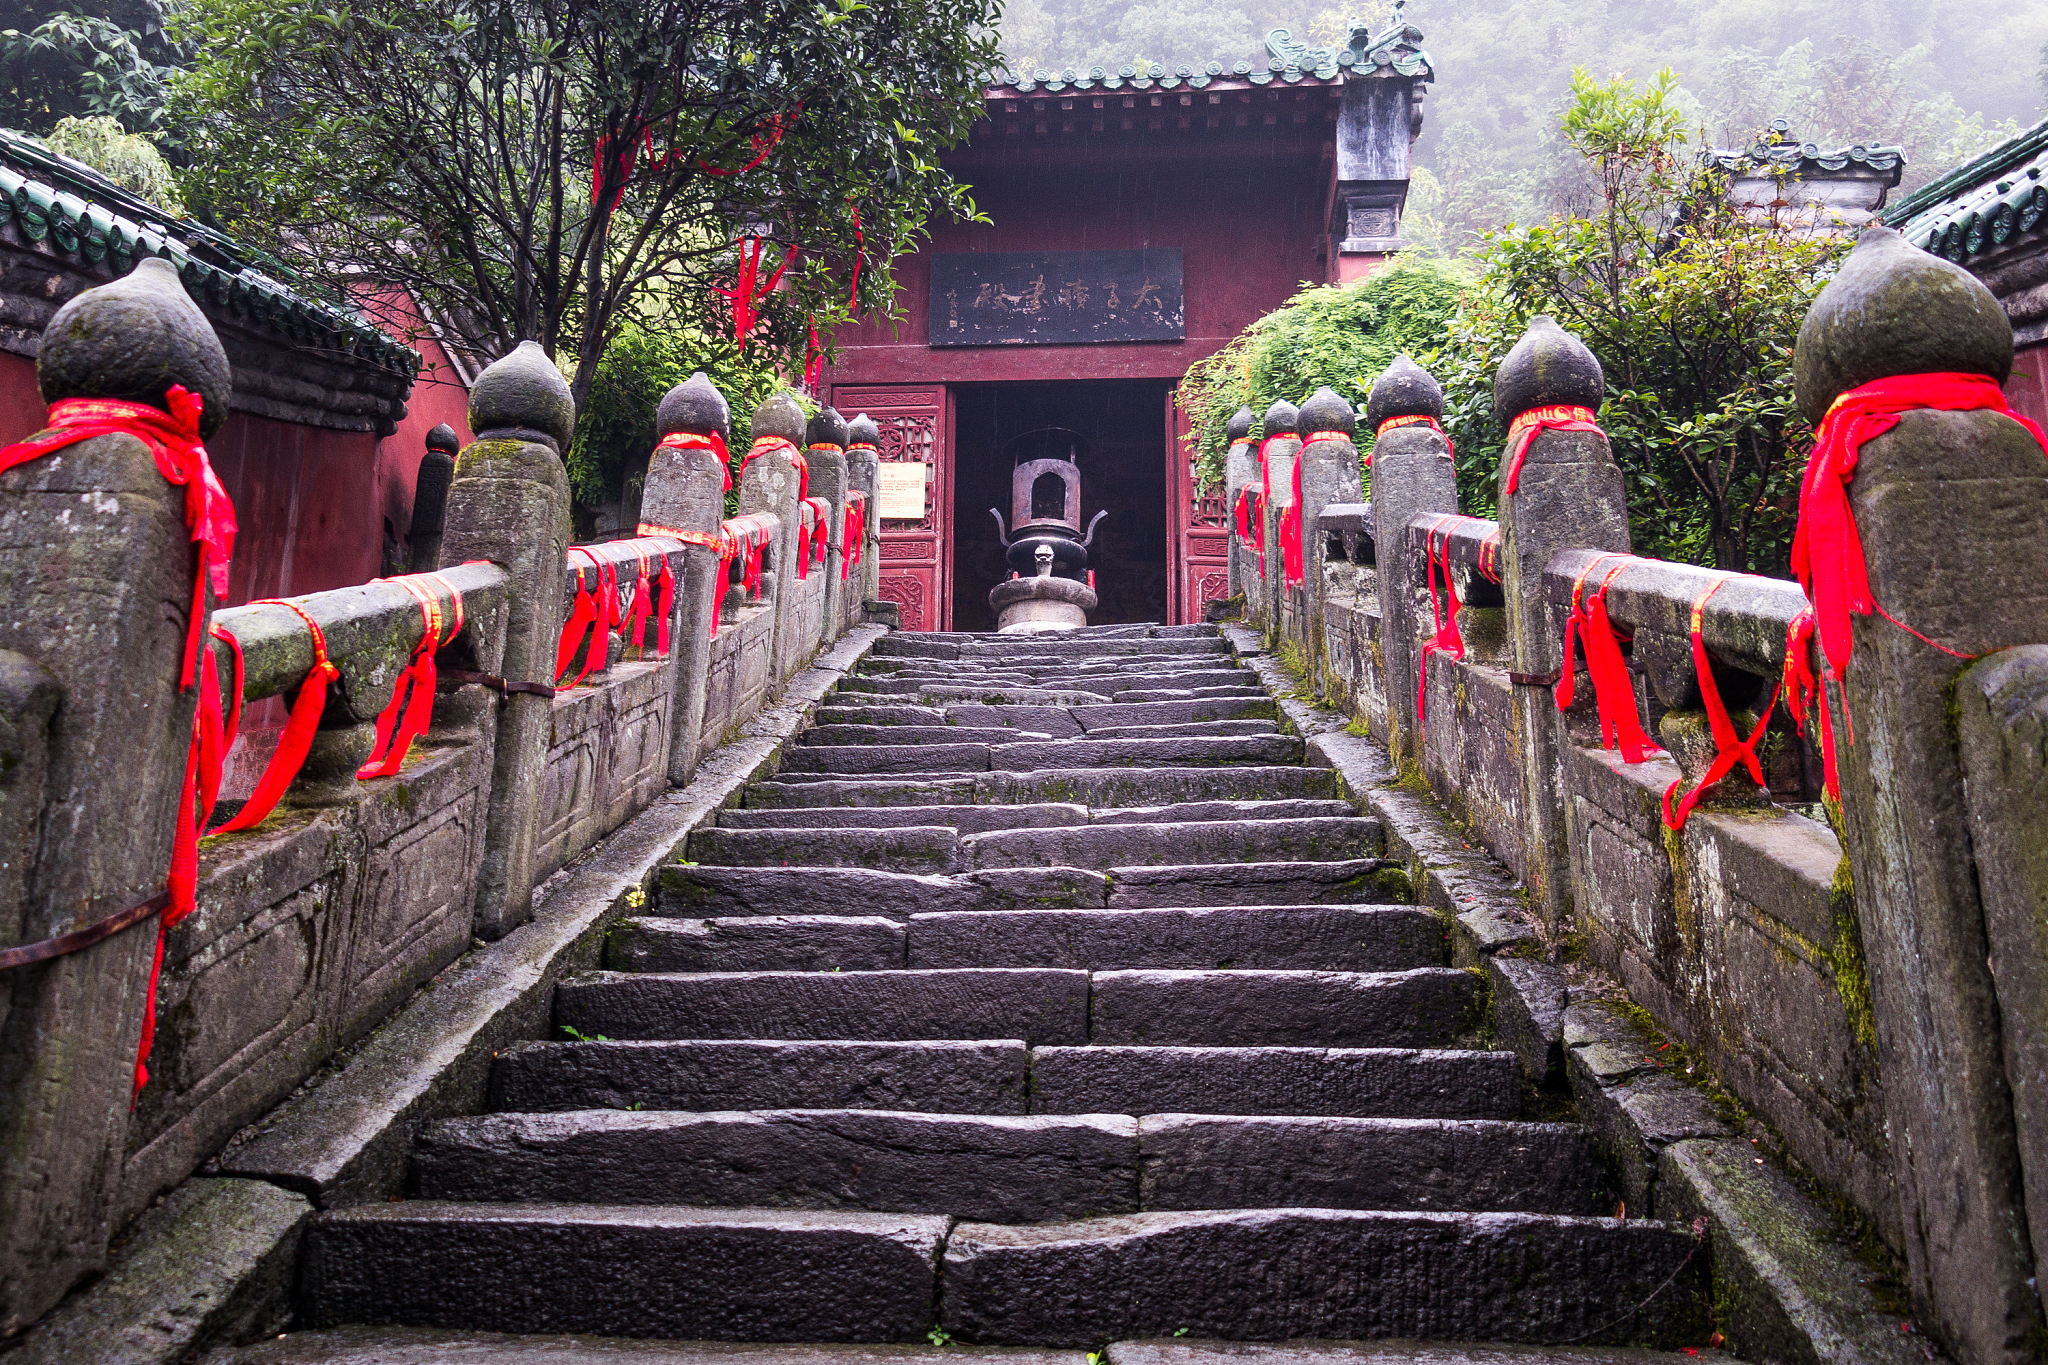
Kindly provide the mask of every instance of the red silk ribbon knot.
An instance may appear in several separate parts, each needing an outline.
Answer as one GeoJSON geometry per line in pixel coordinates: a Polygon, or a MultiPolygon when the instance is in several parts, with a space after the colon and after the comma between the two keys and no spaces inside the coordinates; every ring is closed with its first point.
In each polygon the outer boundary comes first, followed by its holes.
{"type": "Polygon", "coordinates": [[[420,604],[423,620],[422,636],[409,662],[396,681],[391,701],[377,719],[372,754],[356,774],[358,781],[387,777],[399,772],[414,740],[426,730],[431,717],[436,681],[436,653],[443,644],[461,634],[465,613],[461,593],[439,574],[426,573],[379,580],[398,584],[420,604]],[[448,593],[451,607],[444,613],[433,587],[448,593]]]}
{"type": "Polygon", "coordinates": [[[1632,562],[1634,556],[1602,554],[1590,562],[1574,583],[1559,677],[1554,694],[1558,711],[1567,711],[1573,703],[1575,689],[1574,638],[1581,639],[1594,688],[1603,748],[1620,749],[1625,763],[1634,764],[1662,751],[1641,726],[1635,692],[1619,645],[1624,638],[1616,633],[1606,608],[1606,595],[1615,578],[1632,562]],[[1596,567],[1609,558],[1621,559],[1607,573],[1593,593],[1581,597],[1585,583],[1596,567]]]}
{"type": "Polygon", "coordinates": [[[1718,691],[1703,640],[1703,614],[1706,603],[1733,575],[1717,577],[1693,602],[1690,615],[1691,648],[1698,683],[1711,732],[1717,747],[1716,756],[1699,782],[1673,805],[1673,797],[1684,783],[1682,776],[1667,787],[1662,803],[1663,824],[1674,831],[1682,830],[1700,796],[1742,762],[1760,788],[1768,785],[1755,749],[1767,730],[1784,683],[1782,676],[1760,713],[1760,719],[1746,740],[1740,737],[1718,691]]]}
{"type": "Polygon", "coordinates": [[[1802,481],[1800,511],[1791,554],[1791,566],[1814,607],[1823,654],[1838,683],[1843,679],[1851,649],[1850,616],[1878,614],[1931,646],[1960,658],[1969,657],[1939,644],[1890,615],[1872,599],[1864,552],[1848,498],[1862,444],[1894,428],[1903,412],[1919,409],[1947,411],[1993,410],[2023,424],[2048,453],[2048,441],[2039,425],[2010,409],[1998,384],[1988,376],[1948,372],[1888,376],[1839,394],[1822,421],[1802,481]]]}
{"type": "Polygon", "coordinates": [[[709,450],[716,454],[723,476],[723,491],[731,491],[733,484],[728,448],[721,434],[715,431],[708,433],[674,432],[664,435],[657,443],[656,448],[695,449],[709,450]]]}
{"type": "Polygon", "coordinates": [[[1426,533],[1425,546],[1429,593],[1435,630],[1431,638],[1425,643],[1419,656],[1416,707],[1418,739],[1425,733],[1428,661],[1431,655],[1440,652],[1455,660],[1463,660],[1465,648],[1457,621],[1457,614],[1462,605],[1457,596],[1449,555],[1450,536],[1448,524],[1462,519],[1459,513],[1438,516],[1426,533]],[[1444,588],[1450,597],[1450,610],[1445,613],[1436,586],[1440,562],[1444,588]],[[1437,540],[1440,531],[1443,536],[1440,549],[1437,540]]]}
{"type": "Polygon", "coordinates": [[[1593,409],[1572,405],[1547,405],[1530,409],[1515,417],[1509,428],[1509,471],[1504,491],[1510,495],[1516,493],[1521,468],[1535,437],[1542,432],[1553,430],[1590,432],[1605,435],[1597,423],[1593,409]]]}
{"type": "Polygon", "coordinates": [[[1831,715],[1825,688],[1812,666],[1811,647],[1816,632],[1817,618],[1810,604],[1792,619],[1788,629],[1781,686],[1799,734],[1805,735],[1807,713],[1817,704],[1819,711],[1820,748],[1822,752],[1825,790],[1828,796],[1839,801],[1840,793],[1831,715]]]}

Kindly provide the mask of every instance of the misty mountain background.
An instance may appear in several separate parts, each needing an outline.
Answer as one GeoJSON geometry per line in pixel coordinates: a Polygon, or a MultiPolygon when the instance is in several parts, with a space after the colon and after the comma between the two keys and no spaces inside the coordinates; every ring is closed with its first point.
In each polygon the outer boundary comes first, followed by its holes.
{"type": "MultiPolygon", "coordinates": [[[[1582,65],[1596,78],[1647,77],[1668,65],[1681,77],[1683,101],[1708,144],[1746,146],[1776,117],[1789,119],[1794,137],[1830,148],[1860,143],[1904,145],[1910,158],[1897,198],[2042,117],[2048,74],[2048,4],[1966,0],[1935,6],[1901,0],[1865,0],[1858,5],[1782,0],[1412,0],[1404,17],[1422,30],[1436,78],[1426,100],[1403,236],[1428,252],[1450,255],[1470,247],[1480,232],[1511,222],[1539,221],[1584,193],[1584,184],[1557,131],[1571,70],[1582,65]]],[[[1009,0],[1001,23],[1005,57],[1013,69],[1111,68],[1140,58],[1174,65],[1264,58],[1264,34],[1280,27],[1311,43],[1342,45],[1355,19],[1379,32],[1390,20],[1390,0],[1349,12],[1256,0],[1189,0],[1136,4],[1110,0],[1009,0]]]]}

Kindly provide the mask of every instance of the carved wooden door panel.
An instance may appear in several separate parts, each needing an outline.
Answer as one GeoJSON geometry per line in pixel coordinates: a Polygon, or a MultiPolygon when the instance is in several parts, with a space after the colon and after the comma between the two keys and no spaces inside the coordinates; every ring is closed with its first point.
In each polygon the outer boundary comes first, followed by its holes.
{"type": "Polygon", "coordinates": [[[1168,464],[1167,479],[1169,514],[1173,521],[1169,544],[1174,557],[1170,619],[1175,625],[1201,622],[1207,602],[1228,596],[1228,531],[1222,486],[1198,491],[1194,471],[1195,459],[1185,418],[1170,392],[1167,399],[1168,464]]]}
{"type": "Polygon", "coordinates": [[[880,528],[879,596],[898,605],[904,630],[949,630],[951,621],[949,533],[951,486],[948,398],[944,385],[835,385],[831,402],[849,421],[863,411],[875,421],[880,432],[879,457],[883,463],[921,463],[926,467],[924,516],[917,519],[882,518],[880,528]]]}

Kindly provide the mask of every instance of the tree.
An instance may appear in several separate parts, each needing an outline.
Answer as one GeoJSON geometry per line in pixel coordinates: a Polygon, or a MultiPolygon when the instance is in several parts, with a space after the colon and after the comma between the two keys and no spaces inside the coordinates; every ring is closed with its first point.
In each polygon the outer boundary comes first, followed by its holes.
{"type": "Polygon", "coordinates": [[[120,123],[111,116],[60,119],[53,130],[40,139],[50,150],[78,161],[100,172],[117,185],[175,214],[183,212],[171,169],[155,142],[144,134],[124,132],[120,123]]]}
{"type": "Polygon", "coordinates": [[[728,330],[800,371],[812,339],[848,313],[887,306],[894,292],[885,264],[914,241],[931,213],[971,214],[971,199],[937,164],[937,149],[963,137],[981,112],[982,73],[995,62],[993,0],[944,0],[871,5],[858,0],[340,0],[283,6],[268,0],[192,0],[177,30],[198,55],[173,87],[172,120],[195,166],[183,179],[187,200],[313,279],[341,288],[365,278],[410,289],[458,345],[488,359],[531,337],[562,363],[579,404],[587,397],[606,347],[629,324],[728,330]]]}
{"type": "Polygon", "coordinates": [[[1845,236],[1801,232],[1730,208],[1723,179],[1686,156],[1687,127],[1672,98],[1676,79],[1667,71],[1640,87],[1624,79],[1598,84],[1581,70],[1573,74],[1573,102],[1561,123],[1564,139],[1584,161],[1587,194],[1578,207],[1541,225],[1493,233],[1476,255],[1483,272],[1441,345],[1426,361],[1446,385],[1447,427],[1458,447],[1461,498],[1473,512],[1494,506],[1493,477],[1504,441],[1491,410],[1493,372],[1533,315],[1549,312],[1590,347],[1606,371],[1607,395],[1599,413],[1627,482],[1634,544],[1641,553],[1734,569],[1784,574],[1801,470],[1812,434],[1793,401],[1790,352],[1803,314],[1849,244],[1845,236]]]}
{"type": "Polygon", "coordinates": [[[132,133],[157,126],[166,83],[180,57],[165,32],[165,14],[159,0],[87,0],[55,13],[33,0],[0,0],[0,121],[36,133],[47,133],[66,117],[108,117],[132,133]]]}

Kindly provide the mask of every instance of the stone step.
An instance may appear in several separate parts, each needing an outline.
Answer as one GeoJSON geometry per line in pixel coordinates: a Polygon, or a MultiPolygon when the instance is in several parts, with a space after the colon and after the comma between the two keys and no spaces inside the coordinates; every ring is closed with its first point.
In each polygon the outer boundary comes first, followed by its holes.
{"type": "MultiPolygon", "coordinates": [[[[800,1039],[872,1041],[1021,1037],[1028,1042],[1081,1044],[1089,1039],[1089,974],[1070,970],[1005,968],[939,971],[660,974],[595,972],[567,976],[556,989],[555,1009],[558,1022],[588,1037],[652,1038],[800,1039]]],[[[1413,990],[1415,1020],[1417,1032],[1430,1007],[1413,990]]],[[[1170,1001],[1134,1003],[1133,1012],[1174,1008],[1170,1001]]]]}
{"type": "Polygon", "coordinates": [[[1412,885],[1404,866],[1384,860],[1364,859],[1339,862],[1280,862],[1111,868],[1111,890],[1105,908],[1134,908],[1306,904],[1413,904],[1412,885]]]}
{"type": "Polygon", "coordinates": [[[911,725],[819,724],[799,735],[799,743],[806,746],[875,745],[931,745],[967,743],[1002,744],[1025,738],[1044,740],[1055,738],[1050,732],[1029,732],[1006,727],[976,727],[940,725],[911,725]]]}
{"type": "Polygon", "coordinates": [[[689,860],[708,866],[798,867],[807,868],[863,868],[910,873],[948,874],[965,867],[961,837],[946,826],[915,825],[890,828],[801,828],[757,829],[705,828],[694,831],[687,842],[689,860]]]}
{"type": "MultiPolygon", "coordinates": [[[[1477,973],[1453,968],[1427,967],[1398,972],[1367,973],[1254,969],[1232,970],[1147,969],[1095,971],[1089,985],[1089,1041],[1099,1044],[1201,1046],[1449,1047],[1474,1030],[1485,984],[1477,973]]],[[[897,973],[830,977],[835,981],[881,980],[897,973]]],[[[1033,1042],[1057,1043],[1071,1040],[1032,1035],[1033,1042]]]]}
{"type": "Polygon", "coordinates": [[[1041,1047],[1030,1052],[1032,1112],[1041,1113],[1131,1113],[1143,1111],[1206,1114],[1507,1119],[1521,1112],[1521,1071],[1512,1052],[1445,1049],[1286,1047],[1160,1047],[1093,1045],[1041,1047]]]}
{"type": "Polygon", "coordinates": [[[1137,1119],[1125,1115],[992,1116],[859,1110],[790,1110],[711,1113],[594,1111],[490,1115],[445,1120],[428,1125],[416,1141],[411,1170],[423,1198],[513,1202],[546,1200],[741,1208],[826,1209],[949,1214],[993,1222],[1042,1222],[1138,1210],[1140,1149],[1137,1119]]]}
{"type": "Polygon", "coordinates": [[[784,750],[780,762],[781,773],[867,774],[938,774],[953,775],[989,769],[991,746],[981,742],[919,745],[871,744],[844,746],[800,746],[784,750]]]}
{"type": "Polygon", "coordinates": [[[1087,825],[1091,817],[1087,807],[1076,803],[1037,803],[1022,805],[954,805],[866,807],[838,806],[798,809],[746,809],[722,811],[718,818],[719,827],[734,829],[834,829],[889,828],[915,825],[950,827],[962,835],[999,830],[1087,825]]]}
{"type": "Polygon", "coordinates": [[[317,1214],[306,1227],[300,1257],[300,1319],[314,1329],[349,1323],[483,1328],[516,1333],[573,1333],[682,1339],[861,1341],[922,1339],[931,1322],[935,1268],[948,1225],[943,1217],[840,1212],[541,1204],[505,1205],[408,1201],[351,1207],[317,1214]]]}
{"type": "Polygon", "coordinates": [[[1630,1343],[1677,1347],[1702,1342],[1713,1329],[1708,1263],[1688,1229],[1659,1223],[1518,1213],[1437,1213],[1277,1209],[1221,1212],[1151,1213],[1032,1227],[966,1223],[955,1226],[944,1248],[941,1328],[954,1336],[981,1342],[1083,1345],[1129,1337],[1170,1337],[1177,1333],[1238,1338],[1426,1338],[1431,1340],[1630,1343]]]}
{"type": "Polygon", "coordinates": [[[990,749],[989,768],[1010,771],[1072,768],[1201,766],[1298,764],[1303,756],[1303,743],[1297,736],[1268,735],[1230,738],[1078,739],[1003,744],[990,749]]]}
{"type": "Polygon", "coordinates": [[[979,727],[1002,726],[1024,731],[1039,732],[1054,738],[1080,737],[1084,729],[1076,719],[1071,708],[1066,706],[992,704],[969,702],[945,705],[942,714],[947,724],[979,727]]]}
{"type": "Polygon", "coordinates": [[[1277,707],[1270,697],[1257,697],[1151,702],[1129,702],[1068,708],[1072,718],[1086,730],[1146,724],[1173,724],[1252,719],[1278,719],[1277,707]]]}
{"type": "Polygon", "coordinates": [[[1281,820],[1352,816],[1357,812],[1350,802],[1339,800],[1282,800],[1181,802],[1155,806],[1097,809],[1090,811],[1090,823],[1105,825],[1224,821],[1281,820]]]}
{"type": "Polygon", "coordinates": [[[1072,639],[1054,638],[1041,634],[1021,643],[1013,637],[991,641],[965,641],[958,647],[956,656],[960,659],[1022,657],[1067,659],[1130,656],[1232,655],[1231,643],[1219,636],[1131,639],[1109,636],[1084,636],[1072,639]]]}
{"type": "MultiPolygon", "coordinates": [[[[1443,964],[1447,959],[1444,928],[1434,914],[1420,909],[1328,906],[1276,906],[1193,909],[976,911],[915,914],[908,921],[907,966],[922,968],[1033,966],[1104,970],[1124,968],[1222,969],[1237,968],[1351,971],[1396,971],[1443,964]]],[[[675,921],[695,928],[697,921],[675,921]]]]}
{"type": "Polygon", "coordinates": [[[1279,733],[1279,727],[1276,721],[1261,719],[1149,724],[1125,726],[1104,726],[1086,732],[1091,739],[1135,739],[1201,737],[1205,736],[1224,737],[1279,733]]]}
{"type": "Polygon", "coordinates": [[[799,806],[1080,803],[1095,809],[1147,808],[1185,802],[1332,799],[1341,796],[1341,783],[1334,768],[1247,765],[1226,767],[1043,769],[1028,772],[944,773],[905,773],[865,779],[842,773],[779,772],[773,781],[749,784],[743,799],[743,808],[787,808],[799,806]]]}
{"type": "Polygon", "coordinates": [[[1108,874],[1088,869],[990,869],[953,877],[920,875],[856,868],[775,867],[721,867],[672,864],[659,873],[656,904],[642,915],[706,918],[783,915],[806,916],[885,916],[896,919],[933,910],[1000,910],[1046,908],[1103,908],[1109,897],[1108,874]]]}
{"type": "MultiPolygon", "coordinates": [[[[1077,689],[1006,685],[996,686],[946,683],[928,684],[912,691],[925,701],[947,706],[955,704],[1031,707],[1063,707],[1110,704],[1111,694],[1077,689]]],[[[872,691],[864,694],[884,701],[903,694],[872,691]]]]}
{"type": "Polygon", "coordinates": [[[1199,699],[1261,699],[1270,696],[1263,688],[1253,686],[1213,685],[1198,687],[1153,687],[1116,691],[1107,699],[1113,704],[1140,704],[1199,699]]]}
{"type": "MultiPolygon", "coordinates": [[[[956,851],[964,866],[975,868],[1058,866],[1099,868],[1171,865],[1343,861],[1377,858],[1384,846],[1379,822],[1369,817],[1346,816],[1252,821],[1131,823],[994,831],[960,838],[956,851]]],[[[694,851],[704,832],[690,840],[694,851]]]]}
{"type": "MultiPolygon", "coordinates": [[[[1367,1342],[1298,1340],[1269,1342],[1225,1341],[1177,1338],[1118,1342],[1107,1346],[1098,1365],[1701,1365],[1700,1353],[1666,1352],[1633,1347],[1560,1347],[1438,1342],[1371,1341],[1367,1342]]],[[[563,1365],[584,1365],[579,1360],[563,1365]]]]}
{"type": "Polygon", "coordinates": [[[864,1109],[981,1114],[1025,1114],[1030,1056],[1023,1040],[824,1041],[689,1039],[515,1044],[494,1058],[491,1108],[504,1111],[537,1112],[591,1109],[722,1111],[757,1109],[864,1109]]]}
{"type": "MultiPolygon", "coordinates": [[[[837,704],[829,702],[815,710],[814,720],[817,725],[881,725],[936,726],[947,724],[947,713],[940,708],[908,704],[837,704]]],[[[1065,714],[1054,708],[1045,708],[1050,712],[1065,714]]]]}
{"type": "Polygon", "coordinates": [[[837,685],[843,695],[875,698],[879,704],[896,704],[885,699],[922,696],[969,703],[998,704],[989,699],[1022,703],[1013,693],[1023,691],[1069,695],[1075,700],[1064,702],[1039,698],[1042,704],[1102,705],[1119,696],[1135,701],[1197,700],[1207,695],[1258,699],[1266,696],[1255,675],[1244,669],[1143,672],[1109,671],[1086,674],[1040,674],[981,677],[960,674],[900,673],[848,677],[837,685]],[[1150,689],[1170,693],[1160,697],[1137,695],[1150,689]]]}
{"type": "Polygon", "coordinates": [[[618,921],[607,936],[605,965],[610,970],[658,972],[805,971],[872,971],[905,966],[907,927],[903,920],[863,915],[779,915],[773,916],[716,918],[631,918],[618,921]]]}
{"type": "Polygon", "coordinates": [[[922,1344],[835,1344],[636,1340],[585,1336],[537,1335],[432,1328],[355,1326],[315,1331],[295,1331],[245,1345],[221,1348],[204,1357],[204,1365],[971,1365],[1091,1365],[1087,1352],[922,1344]]]}
{"type": "Polygon", "coordinates": [[[1036,1223],[1150,1210],[1292,1207],[1587,1214],[1612,1202],[1589,1131],[1579,1125],[1404,1119],[1147,1115],[993,1116],[864,1110],[779,1110],[697,1113],[596,1110],[560,1113],[511,1113],[447,1119],[429,1124],[416,1138],[411,1173],[418,1197],[435,1200],[584,1202],[945,1214],[992,1223],[1036,1223]]]}
{"type": "Polygon", "coordinates": [[[900,777],[884,779],[842,779],[832,775],[806,775],[802,786],[784,780],[750,783],[743,792],[741,810],[851,807],[891,808],[974,803],[976,795],[976,779],[971,776],[929,777],[900,777]]]}

